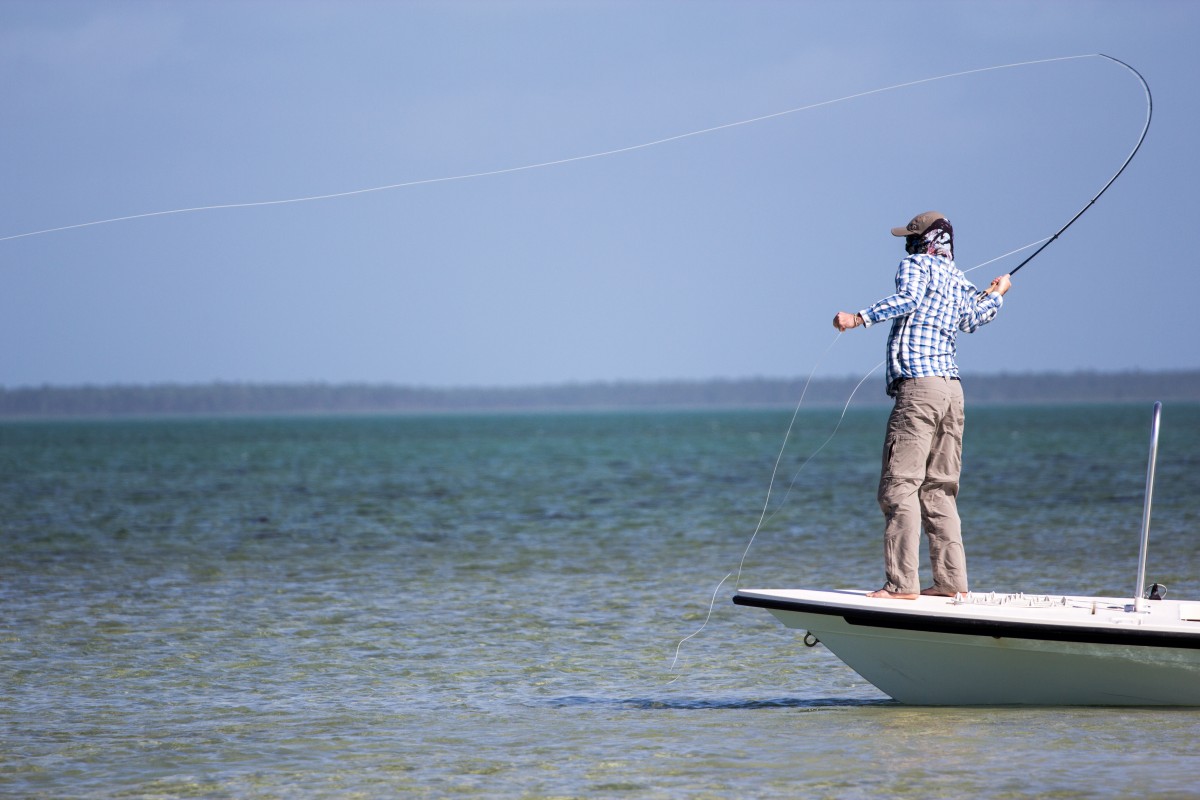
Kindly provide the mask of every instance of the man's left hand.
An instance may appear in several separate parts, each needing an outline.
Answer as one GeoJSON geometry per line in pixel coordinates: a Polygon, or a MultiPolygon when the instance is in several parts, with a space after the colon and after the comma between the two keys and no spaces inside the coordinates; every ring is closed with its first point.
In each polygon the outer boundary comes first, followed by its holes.
{"type": "Polygon", "coordinates": [[[857,314],[852,314],[845,312],[838,312],[833,319],[833,326],[840,332],[857,327],[863,323],[862,318],[857,314]]]}

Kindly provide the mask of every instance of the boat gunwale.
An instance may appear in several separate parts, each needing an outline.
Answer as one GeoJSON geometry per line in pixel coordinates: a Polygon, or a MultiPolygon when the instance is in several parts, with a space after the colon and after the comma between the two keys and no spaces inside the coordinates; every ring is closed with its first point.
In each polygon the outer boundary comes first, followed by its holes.
{"type": "Polygon", "coordinates": [[[887,609],[872,610],[817,602],[739,594],[732,597],[733,604],[764,609],[842,617],[847,624],[854,626],[942,634],[1045,641],[1057,641],[1084,644],[1119,645],[1184,649],[1200,649],[1200,628],[1194,633],[1127,627],[1110,629],[1070,624],[981,619],[977,617],[948,617],[904,612],[887,609]]]}

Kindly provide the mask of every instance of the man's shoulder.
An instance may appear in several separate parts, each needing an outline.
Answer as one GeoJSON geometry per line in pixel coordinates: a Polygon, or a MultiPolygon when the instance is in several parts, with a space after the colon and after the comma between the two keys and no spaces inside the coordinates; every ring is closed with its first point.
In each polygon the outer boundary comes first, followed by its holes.
{"type": "Polygon", "coordinates": [[[965,275],[962,271],[958,269],[954,259],[942,256],[922,254],[915,256],[911,256],[908,258],[921,259],[922,268],[932,272],[946,273],[956,278],[965,279],[965,275]]]}
{"type": "Polygon", "coordinates": [[[907,255],[899,264],[899,270],[904,271],[918,271],[927,273],[931,273],[936,269],[942,269],[944,264],[948,264],[951,269],[955,268],[953,262],[940,256],[934,256],[925,254],[907,255]]]}

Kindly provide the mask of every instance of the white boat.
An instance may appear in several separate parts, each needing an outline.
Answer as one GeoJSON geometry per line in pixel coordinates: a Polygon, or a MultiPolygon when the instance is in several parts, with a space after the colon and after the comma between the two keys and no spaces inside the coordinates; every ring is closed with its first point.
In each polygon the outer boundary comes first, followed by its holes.
{"type": "Polygon", "coordinates": [[[1140,610],[1132,610],[1129,598],[971,595],[897,600],[868,599],[865,591],[741,590],[736,593],[734,603],[767,609],[787,627],[809,631],[808,643],[820,642],[866,680],[898,702],[923,705],[1159,705],[1200,706],[1200,603],[1149,599],[1140,610]]]}
{"type": "Polygon", "coordinates": [[[805,644],[821,643],[866,680],[898,702],[923,705],[1101,705],[1200,706],[1200,602],[1144,598],[1157,596],[1156,585],[1144,593],[1144,575],[1161,404],[1155,403],[1137,582],[1132,598],[969,593],[952,598],[923,596],[915,600],[870,599],[865,591],[843,591],[739,589],[733,599],[735,604],[767,609],[788,628],[807,630],[805,644]]]}

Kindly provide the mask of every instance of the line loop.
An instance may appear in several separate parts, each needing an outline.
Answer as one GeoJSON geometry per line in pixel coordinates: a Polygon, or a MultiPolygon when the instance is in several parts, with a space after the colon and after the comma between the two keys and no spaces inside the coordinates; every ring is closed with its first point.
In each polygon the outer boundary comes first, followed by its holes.
{"type": "Polygon", "coordinates": [[[685,139],[760,122],[868,96],[938,81],[992,71],[1056,62],[1096,57],[1101,54],[1085,54],[1027,61],[961,71],[938,76],[920,79],[856,93],[839,98],[822,101],[786,110],[670,136],[638,144],[577,156],[506,168],[449,176],[415,180],[339,192],[280,199],[197,206],[127,215],[27,232],[0,237],[0,242],[96,226],[156,217],[219,210],[252,208],[329,200],[423,185],[489,177],[568,164],[631,152],[685,139]]]}

